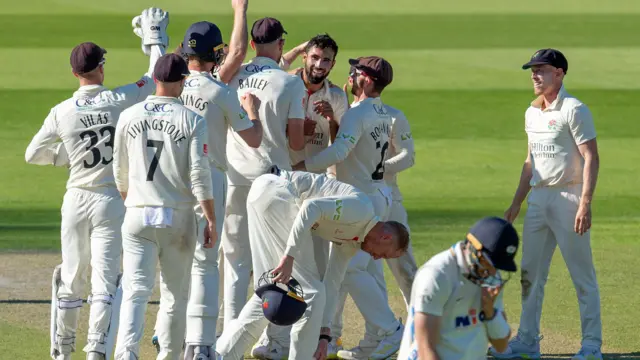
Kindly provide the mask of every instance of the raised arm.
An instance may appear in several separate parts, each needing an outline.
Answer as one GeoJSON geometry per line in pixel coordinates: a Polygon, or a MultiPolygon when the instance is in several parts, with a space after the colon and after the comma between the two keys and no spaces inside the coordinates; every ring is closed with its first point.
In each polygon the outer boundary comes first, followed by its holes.
{"type": "Polygon", "coordinates": [[[279,64],[282,70],[288,70],[293,62],[304,52],[308,41],[297,46],[286,53],[282,56],[279,64]]]}
{"type": "Polygon", "coordinates": [[[225,58],[224,63],[220,65],[217,74],[220,81],[226,84],[229,83],[240,67],[246,56],[248,44],[248,35],[246,14],[248,5],[248,0],[232,0],[232,6],[234,9],[234,24],[229,45],[229,52],[225,58]]]}
{"type": "Polygon", "coordinates": [[[396,117],[393,125],[391,141],[397,154],[385,161],[385,172],[398,173],[411,167],[415,164],[415,148],[408,120],[403,113],[399,113],[396,117]]]}
{"type": "Polygon", "coordinates": [[[56,117],[56,111],[54,107],[45,119],[43,125],[27,147],[25,154],[25,161],[30,164],[43,165],[65,166],[68,165],[68,155],[63,143],[61,142],[57,131],[56,117]]]}

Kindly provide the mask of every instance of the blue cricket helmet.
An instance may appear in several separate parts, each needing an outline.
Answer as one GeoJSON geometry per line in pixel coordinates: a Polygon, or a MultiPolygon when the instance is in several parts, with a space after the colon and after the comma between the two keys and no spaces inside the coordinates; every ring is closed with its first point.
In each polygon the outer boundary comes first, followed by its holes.
{"type": "Polygon", "coordinates": [[[298,321],[303,315],[307,308],[307,304],[304,300],[304,294],[299,282],[292,277],[288,284],[277,284],[272,281],[273,277],[271,270],[262,274],[258,282],[258,287],[255,291],[256,295],[262,299],[262,307],[265,317],[272,323],[281,326],[287,326],[292,325],[298,321]]]}

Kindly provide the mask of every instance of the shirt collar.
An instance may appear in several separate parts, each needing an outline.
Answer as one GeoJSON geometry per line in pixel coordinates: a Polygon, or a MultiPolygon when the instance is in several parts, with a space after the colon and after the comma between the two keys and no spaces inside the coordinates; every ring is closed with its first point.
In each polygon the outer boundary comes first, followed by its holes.
{"type": "Polygon", "coordinates": [[[171,103],[182,104],[181,100],[179,98],[166,96],[149,95],[146,99],[146,101],[156,102],[163,103],[171,103]]]}
{"type": "Polygon", "coordinates": [[[461,272],[461,275],[468,273],[468,267],[464,258],[463,249],[462,251],[463,241],[460,241],[458,242],[452,246],[451,250],[456,260],[457,265],[461,272]]]}
{"type": "Polygon", "coordinates": [[[202,71],[194,70],[190,69],[190,74],[193,75],[198,75],[208,77],[212,77],[211,73],[206,71],[202,71]]]}
{"type": "Polygon", "coordinates": [[[106,88],[102,85],[83,85],[85,86],[80,86],[76,92],[75,91],[74,96],[79,96],[94,95],[102,91],[106,90],[106,88]]]}
{"type": "Polygon", "coordinates": [[[360,243],[364,242],[365,237],[366,237],[373,227],[381,221],[379,217],[378,216],[374,216],[370,222],[365,226],[364,233],[360,238],[360,243]]]}
{"type": "Polygon", "coordinates": [[[548,110],[558,110],[562,103],[562,102],[567,95],[564,85],[562,85],[555,100],[547,108],[541,109],[544,104],[544,99],[543,94],[539,96],[531,102],[531,106],[539,109],[543,111],[548,110]]]}

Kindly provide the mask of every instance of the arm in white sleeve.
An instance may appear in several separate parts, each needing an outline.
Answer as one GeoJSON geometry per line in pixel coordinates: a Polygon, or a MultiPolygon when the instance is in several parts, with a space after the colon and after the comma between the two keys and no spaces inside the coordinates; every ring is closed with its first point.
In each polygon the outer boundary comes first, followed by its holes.
{"type": "Polygon", "coordinates": [[[399,114],[396,119],[393,125],[393,132],[391,140],[393,146],[396,150],[397,154],[385,161],[385,172],[397,173],[407,169],[413,166],[415,162],[415,148],[409,124],[404,114],[399,114]]]}
{"type": "Polygon", "coordinates": [[[357,252],[359,247],[351,246],[347,244],[339,245],[331,242],[329,258],[323,280],[325,287],[326,300],[322,323],[322,327],[330,328],[336,311],[339,291],[351,259],[357,252]]]}
{"type": "Polygon", "coordinates": [[[64,159],[66,158],[68,163],[68,156],[64,147],[59,138],[55,116],[56,112],[54,107],[44,121],[43,125],[27,147],[25,154],[25,162],[38,165],[57,165],[65,163],[64,159]],[[59,154],[61,158],[58,160],[59,154]]]}
{"type": "Polygon", "coordinates": [[[347,223],[370,222],[376,217],[371,202],[366,198],[364,202],[360,197],[354,196],[332,196],[318,198],[308,199],[303,202],[293,224],[288,240],[285,255],[291,256],[295,259],[299,252],[299,241],[304,238],[304,235],[310,231],[315,222],[322,219],[347,223]]]}
{"type": "Polygon", "coordinates": [[[355,111],[348,111],[345,114],[340,125],[339,131],[333,144],[314,156],[305,160],[305,166],[308,171],[323,171],[332,165],[342,162],[349,154],[353,149],[358,141],[362,133],[362,122],[355,111]]]}
{"type": "Polygon", "coordinates": [[[155,83],[153,80],[153,73],[156,62],[161,56],[165,54],[165,48],[159,45],[152,45],[150,51],[150,58],[149,67],[147,71],[137,82],[121,86],[113,89],[112,93],[116,96],[116,100],[122,108],[127,108],[145,99],[150,95],[153,94],[156,88],[155,83]]]}
{"type": "Polygon", "coordinates": [[[113,155],[114,160],[113,165],[114,176],[117,189],[121,193],[127,193],[129,186],[129,166],[128,151],[126,141],[126,132],[123,126],[127,123],[121,114],[121,117],[116,128],[113,155]]]}
{"type": "Polygon", "coordinates": [[[190,176],[193,194],[198,201],[210,200],[213,199],[213,193],[209,160],[205,150],[207,146],[207,141],[208,137],[206,120],[198,115],[195,122],[195,128],[191,138],[190,147],[190,154],[189,158],[190,164],[190,176]]]}

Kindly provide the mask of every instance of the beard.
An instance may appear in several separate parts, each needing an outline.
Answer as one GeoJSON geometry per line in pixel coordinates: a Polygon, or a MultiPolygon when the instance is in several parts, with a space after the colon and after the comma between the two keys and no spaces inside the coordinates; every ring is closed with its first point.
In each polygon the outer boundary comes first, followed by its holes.
{"type": "Polygon", "coordinates": [[[313,70],[316,69],[312,66],[308,67],[310,68],[305,68],[305,73],[308,80],[311,84],[319,84],[325,80],[329,74],[328,72],[322,75],[314,75],[313,70]]]}

